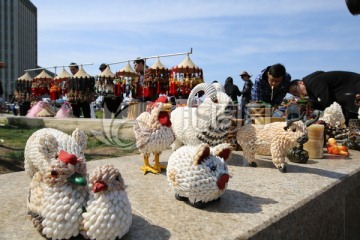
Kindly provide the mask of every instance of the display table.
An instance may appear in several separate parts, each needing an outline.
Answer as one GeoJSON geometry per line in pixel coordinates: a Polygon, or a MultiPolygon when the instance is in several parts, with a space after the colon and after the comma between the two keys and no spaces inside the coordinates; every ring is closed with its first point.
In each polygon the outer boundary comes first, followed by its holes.
{"type": "MultiPolygon", "coordinates": [[[[343,158],[339,156],[325,154],[323,159],[310,160],[305,164],[299,164],[288,162],[287,173],[282,173],[275,168],[268,156],[257,156],[256,161],[259,167],[255,168],[248,167],[242,158],[242,152],[234,152],[232,159],[228,163],[230,178],[227,190],[219,202],[210,204],[204,209],[197,209],[183,202],[175,200],[174,194],[168,184],[165,173],[157,175],[151,174],[143,175],[140,169],[143,163],[140,155],[129,156],[88,162],[88,171],[92,170],[97,166],[105,164],[112,164],[119,168],[127,186],[127,191],[133,210],[133,223],[129,233],[123,239],[283,239],[356,239],[360,234],[360,152],[351,150],[350,158],[343,158]]],[[[26,219],[26,201],[30,179],[24,172],[0,175],[0,199],[2,222],[0,226],[0,239],[42,239],[37,231],[32,227],[32,223],[26,219]]],[[[161,161],[166,162],[172,151],[167,149],[160,157],[161,161]]]]}

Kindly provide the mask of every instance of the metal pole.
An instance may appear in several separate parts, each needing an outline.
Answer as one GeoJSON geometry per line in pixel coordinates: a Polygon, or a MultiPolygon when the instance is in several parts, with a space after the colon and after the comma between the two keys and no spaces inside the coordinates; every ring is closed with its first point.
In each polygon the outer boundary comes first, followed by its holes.
{"type": "MultiPolygon", "coordinates": [[[[28,69],[24,70],[25,72],[32,71],[41,70],[46,69],[55,68],[55,69],[59,67],[70,67],[75,65],[61,65],[63,66],[58,66],[44,67],[40,68],[28,69]]],[[[83,64],[77,64],[78,66],[82,66],[93,65],[93,63],[87,63],[83,64]]]]}
{"type": "Polygon", "coordinates": [[[137,60],[142,59],[146,62],[146,59],[158,58],[163,57],[168,57],[180,55],[185,55],[192,54],[192,49],[191,47],[190,52],[180,53],[168,54],[160,55],[145,57],[141,57],[134,59],[127,60],[111,63],[110,63],[106,65],[111,65],[123,63],[137,60]]]}

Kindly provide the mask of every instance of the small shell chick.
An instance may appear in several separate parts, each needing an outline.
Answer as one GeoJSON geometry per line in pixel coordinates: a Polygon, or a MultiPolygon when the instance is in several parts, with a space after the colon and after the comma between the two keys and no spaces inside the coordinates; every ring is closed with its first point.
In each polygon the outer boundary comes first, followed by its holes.
{"type": "Polygon", "coordinates": [[[80,224],[83,220],[82,215],[88,196],[88,192],[86,186],[86,164],[80,157],[79,159],[74,155],[61,150],[57,158],[52,161],[46,171],[40,171],[35,174],[32,180],[27,204],[28,208],[28,214],[32,220],[35,228],[48,238],[57,239],[68,239],[79,234],[80,224]]]}
{"type": "Polygon", "coordinates": [[[162,171],[161,170],[166,168],[166,166],[159,163],[160,153],[161,155],[162,151],[170,147],[175,138],[173,131],[171,127],[170,114],[171,105],[165,96],[162,96],[150,107],[149,112],[144,112],[140,114],[137,118],[133,128],[135,135],[136,141],[136,145],[139,150],[142,154],[144,159],[144,166],[140,168],[144,173],[151,172],[156,174],[162,171]],[[149,163],[149,158],[151,153],[155,154],[154,155],[154,164],[152,167],[149,163]]]}
{"type": "Polygon", "coordinates": [[[228,169],[226,163],[231,154],[231,146],[228,144],[221,144],[211,149],[208,144],[201,144],[197,146],[184,146],[178,149],[170,156],[167,169],[167,178],[171,186],[175,191],[175,197],[179,200],[189,200],[191,204],[198,208],[204,207],[205,203],[216,200],[224,193],[229,179],[228,169]]]}
{"type": "Polygon", "coordinates": [[[84,231],[81,233],[87,238],[99,240],[110,240],[123,237],[128,232],[132,222],[132,209],[125,188],[124,181],[118,169],[115,169],[113,165],[105,165],[94,170],[90,176],[89,187],[91,190],[89,200],[87,206],[87,212],[83,213],[84,220],[83,223],[84,231]]]}

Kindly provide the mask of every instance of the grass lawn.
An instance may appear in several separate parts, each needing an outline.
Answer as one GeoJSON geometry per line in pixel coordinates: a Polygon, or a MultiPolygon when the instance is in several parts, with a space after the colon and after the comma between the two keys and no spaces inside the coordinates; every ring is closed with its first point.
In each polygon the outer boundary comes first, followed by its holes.
{"type": "MultiPolygon", "coordinates": [[[[31,129],[17,128],[6,125],[4,126],[0,126],[0,174],[10,172],[23,170],[24,153],[24,149],[27,141],[30,136],[39,129],[31,129]]],[[[88,142],[86,150],[84,151],[86,160],[88,161],[109,158],[117,157],[135,154],[139,152],[136,148],[122,149],[116,146],[107,145],[91,135],[90,137],[88,134],[88,142]]]]}

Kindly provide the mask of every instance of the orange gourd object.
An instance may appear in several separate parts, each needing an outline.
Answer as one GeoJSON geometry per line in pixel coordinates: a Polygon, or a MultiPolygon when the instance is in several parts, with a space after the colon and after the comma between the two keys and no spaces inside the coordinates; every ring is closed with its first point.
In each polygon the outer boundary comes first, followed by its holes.
{"type": "Polygon", "coordinates": [[[345,146],[338,146],[340,150],[348,152],[348,148],[345,146]]]}
{"type": "Polygon", "coordinates": [[[349,157],[349,152],[347,151],[340,150],[339,153],[339,155],[342,155],[347,157],[348,155],[349,157]]]}
{"type": "Polygon", "coordinates": [[[329,138],[327,142],[328,147],[329,145],[332,146],[337,146],[337,142],[335,138],[329,138]]]}
{"type": "Polygon", "coordinates": [[[328,153],[330,153],[331,154],[333,150],[334,147],[330,146],[328,146],[327,149],[328,153]]]}

